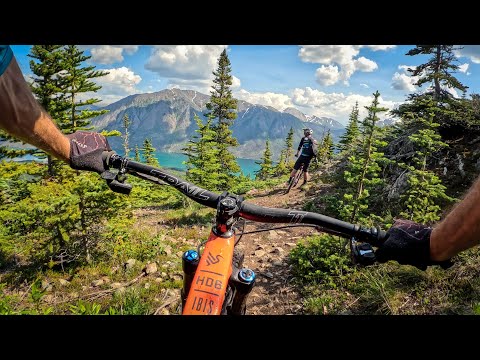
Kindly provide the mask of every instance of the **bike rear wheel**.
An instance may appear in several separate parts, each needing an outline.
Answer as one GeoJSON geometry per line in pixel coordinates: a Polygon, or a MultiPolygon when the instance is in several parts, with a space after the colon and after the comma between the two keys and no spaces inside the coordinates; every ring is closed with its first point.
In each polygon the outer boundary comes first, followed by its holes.
{"type": "Polygon", "coordinates": [[[302,165],[295,175],[290,181],[288,185],[287,190],[286,189],[285,194],[289,193],[289,191],[297,185],[300,179],[303,174],[303,163],[302,165]]]}

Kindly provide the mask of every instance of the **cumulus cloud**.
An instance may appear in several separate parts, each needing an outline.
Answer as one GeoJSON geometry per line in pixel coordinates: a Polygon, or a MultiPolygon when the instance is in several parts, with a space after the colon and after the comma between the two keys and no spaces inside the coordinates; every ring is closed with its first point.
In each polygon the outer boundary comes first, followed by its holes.
{"type": "Polygon", "coordinates": [[[186,80],[208,80],[212,78],[212,71],[216,68],[219,55],[227,45],[159,45],[153,47],[152,53],[146,63],[145,68],[156,73],[162,77],[173,79],[186,80]]]}
{"type": "Polygon", "coordinates": [[[280,111],[292,106],[292,102],[289,96],[285,94],[269,92],[261,93],[251,93],[246,90],[242,89],[234,93],[234,97],[237,99],[246,101],[253,104],[258,104],[273,107],[280,111]]]}
{"type": "MultiPolygon", "coordinates": [[[[176,88],[188,90],[194,90],[202,93],[209,94],[212,88],[213,83],[211,79],[194,79],[192,80],[188,79],[170,78],[167,83],[167,88],[176,88]]],[[[232,74],[232,84],[230,88],[233,90],[240,88],[241,84],[241,80],[232,74]]]]}
{"type": "Polygon", "coordinates": [[[375,62],[364,57],[357,58],[359,59],[354,60],[354,66],[355,70],[358,70],[364,72],[371,72],[377,69],[378,69],[378,65],[375,62]]]}
{"type": "Polygon", "coordinates": [[[194,90],[203,93],[208,94],[211,89],[212,82],[209,80],[194,80],[174,79],[170,79],[167,84],[167,88],[177,88],[185,90],[194,90]]]}
{"type": "Polygon", "coordinates": [[[415,66],[399,65],[398,68],[402,72],[395,72],[392,77],[392,81],[391,85],[393,89],[397,90],[413,92],[418,88],[414,85],[418,80],[420,76],[411,76],[407,69],[415,70],[415,66]]]}
{"type": "Polygon", "coordinates": [[[396,47],[396,45],[363,45],[366,47],[374,51],[386,51],[392,49],[396,47]]]}
{"type": "Polygon", "coordinates": [[[356,45],[305,45],[300,47],[298,55],[303,62],[316,63],[323,65],[316,70],[316,78],[318,83],[325,86],[333,85],[341,80],[346,84],[355,71],[371,72],[379,68],[373,60],[358,56],[362,47],[369,47],[375,51],[382,50],[387,50],[393,46],[389,45],[374,45],[370,46],[356,45]]]}
{"type": "Polygon", "coordinates": [[[467,76],[468,75],[471,73],[468,73],[467,72],[469,67],[469,63],[465,63],[461,65],[459,65],[459,69],[458,70],[463,73],[467,73],[467,76]]]}
{"type": "Polygon", "coordinates": [[[392,86],[395,90],[410,91],[410,92],[415,91],[416,88],[414,84],[413,86],[414,81],[413,81],[411,76],[409,76],[404,73],[395,72],[392,78],[392,86]]]}
{"type": "Polygon", "coordinates": [[[235,89],[240,88],[241,84],[241,82],[239,78],[233,75],[232,76],[232,82],[231,89],[235,89]]]}
{"type": "Polygon", "coordinates": [[[340,78],[340,74],[337,66],[328,65],[328,66],[323,65],[317,69],[316,72],[316,79],[319,84],[326,86],[332,85],[336,83],[339,79],[340,78]]]}
{"type": "MultiPolygon", "coordinates": [[[[354,105],[358,100],[360,117],[364,118],[367,114],[366,106],[370,106],[374,96],[365,96],[357,94],[329,93],[307,87],[305,88],[295,88],[292,93],[292,103],[302,111],[310,115],[322,116],[334,118],[345,125],[354,105]]],[[[399,102],[385,100],[380,96],[380,106],[388,108],[390,110],[398,106],[399,102]]],[[[378,115],[382,119],[389,116],[387,112],[378,115]]]]}
{"type": "Polygon", "coordinates": [[[78,47],[83,50],[90,50],[92,56],[91,60],[97,63],[104,64],[112,64],[118,62],[124,61],[123,53],[129,54],[129,55],[133,54],[138,50],[139,46],[137,45],[83,45],[78,47]]]}
{"type": "Polygon", "coordinates": [[[455,55],[458,57],[465,57],[469,59],[474,63],[479,64],[480,62],[480,45],[462,45],[463,48],[455,51],[455,55]]]}
{"type": "Polygon", "coordinates": [[[142,78],[126,67],[119,67],[121,68],[104,69],[110,73],[102,77],[97,78],[94,80],[97,84],[102,86],[98,93],[103,105],[111,103],[129,95],[140,93],[136,86],[141,82],[142,78]]]}

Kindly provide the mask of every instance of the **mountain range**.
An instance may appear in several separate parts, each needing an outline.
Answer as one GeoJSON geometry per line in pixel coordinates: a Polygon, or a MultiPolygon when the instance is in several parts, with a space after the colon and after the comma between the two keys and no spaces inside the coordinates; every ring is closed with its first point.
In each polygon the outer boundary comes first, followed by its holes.
{"type": "MultiPolygon", "coordinates": [[[[96,130],[117,130],[122,131],[123,118],[126,113],[131,121],[129,143],[131,149],[138,145],[140,149],[145,138],[150,138],[154,147],[159,151],[170,152],[179,152],[195,133],[197,126],[194,120],[196,114],[202,119],[206,110],[206,103],[210,100],[209,96],[192,90],[166,89],[158,92],[132,95],[102,108],[110,111],[106,114],[93,118],[92,122],[96,130]]],[[[298,145],[303,133],[302,129],[309,126],[314,132],[314,138],[320,141],[325,131],[330,130],[335,142],[345,130],[344,126],[334,119],[306,115],[294,108],[288,108],[283,111],[279,111],[273,107],[253,104],[238,99],[237,117],[232,126],[233,134],[241,145],[231,150],[234,155],[241,158],[260,159],[264,153],[266,139],[270,139],[273,159],[277,160],[281,150],[284,146],[284,141],[290,128],[294,128],[294,148],[298,145]]],[[[109,142],[115,150],[122,151],[122,139],[118,137],[110,137],[109,142]]]]}

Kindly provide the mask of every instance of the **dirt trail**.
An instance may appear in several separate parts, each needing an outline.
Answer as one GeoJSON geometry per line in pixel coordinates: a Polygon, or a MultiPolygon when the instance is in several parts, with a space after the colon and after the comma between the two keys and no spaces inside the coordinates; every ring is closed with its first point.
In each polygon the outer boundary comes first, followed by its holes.
{"type": "MultiPolygon", "coordinates": [[[[247,306],[247,314],[254,315],[271,315],[302,314],[302,299],[292,284],[292,277],[287,260],[288,254],[300,239],[318,232],[314,228],[304,227],[294,227],[253,234],[244,236],[238,245],[239,249],[243,250],[245,254],[244,266],[254,270],[257,276],[256,284],[248,299],[247,306]]],[[[284,194],[285,186],[279,186],[275,188],[251,194],[256,197],[247,201],[260,205],[270,207],[301,209],[308,199],[305,191],[297,188],[291,190],[288,194],[284,194]]],[[[286,225],[287,224],[266,224],[247,222],[245,231],[265,229],[286,225]]]]}

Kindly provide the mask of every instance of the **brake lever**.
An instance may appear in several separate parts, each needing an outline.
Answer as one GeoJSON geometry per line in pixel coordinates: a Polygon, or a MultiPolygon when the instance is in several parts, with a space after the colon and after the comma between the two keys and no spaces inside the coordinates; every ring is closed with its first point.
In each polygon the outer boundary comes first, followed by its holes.
{"type": "Polygon", "coordinates": [[[366,242],[360,243],[353,236],[350,240],[350,246],[352,258],[354,263],[366,266],[374,264],[376,262],[376,258],[374,250],[371,244],[366,242]]]}
{"type": "Polygon", "coordinates": [[[129,195],[132,189],[132,185],[125,182],[126,176],[121,173],[114,173],[107,170],[102,173],[101,176],[102,179],[105,179],[108,186],[112,191],[123,194],[129,195]]]}

